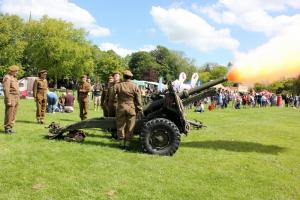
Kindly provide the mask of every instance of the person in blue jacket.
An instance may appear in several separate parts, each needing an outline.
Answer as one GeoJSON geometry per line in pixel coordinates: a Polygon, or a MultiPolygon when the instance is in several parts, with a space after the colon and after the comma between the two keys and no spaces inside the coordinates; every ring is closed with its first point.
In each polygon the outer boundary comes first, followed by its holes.
{"type": "Polygon", "coordinates": [[[56,94],[56,93],[48,91],[47,94],[47,112],[51,113],[58,112],[59,112],[59,110],[57,106],[57,102],[58,98],[56,94]]]}

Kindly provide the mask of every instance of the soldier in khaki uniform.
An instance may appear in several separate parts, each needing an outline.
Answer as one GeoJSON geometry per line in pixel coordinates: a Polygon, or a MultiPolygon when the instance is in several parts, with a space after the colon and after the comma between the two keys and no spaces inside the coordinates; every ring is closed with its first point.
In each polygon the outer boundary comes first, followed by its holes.
{"type": "Polygon", "coordinates": [[[117,71],[116,70],[113,74],[113,80],[114,80],[110,87],[109,86],[108,93],[108,111],[109,117],[114,117],[116,116],[117,102],[116,94],[114,90],[114,86],[119,83],[120,83],[120,73],[117,71]]]}
{"type": "Polygon", "coordinates": [[[114,81],[112,76],[109,76],[108,81],[108,82],[103,89],[102,95],[101,97],[101,101],[100,105],[101,105],[103,111],[103,115],[104,117],[108,117],[109,116],[108,111],[108,89],[111,85],[113,82],[114,81]]]}
{"type": "Polygon", "coordinates": [[[12,129],[15,122],[16,114],[18,106],[19,98],[19,92],[18,81],[16,78],[19,68],[19,67],[14,65],[10,67],[9,68],[9,73],[4,77],[3,82],[4,95],[5,111],[5,115],[4,124],[5,132],[6,134],[10,134],[15,133],[12,129]]]}
{"type": "Polygon", "coordinates": [[[90,83],[87,82],[87,77],[88,76],[84,75],[82,77],[81,75],[81,80],[78,86],[77,94],[80,111],[80,116],[81,120],[85,120],[87,118],[88,108],[88,99],[89,101],[88,95],[89,91],[90,93],[91,87],[90,83]]]}
{"type": "Polygon", "coordinates": [[[45,113],[46,109],[47,101],[48,83],[46,78],[47,76],[47,71],[45,70],[41,70],[38,75],[39,75],[38,79],[35,80],[33,87],[33,94],[36,104],[36,115],[37,121],[39,124],[43,124],[44,122],[45,113]]]}
{"type": "Polygon", "coordinates": [[[132,136],[135,125],[136,119],[136,115],[140,113],[142,114],[142,110],[141,93],[138,87],[133,83],[130,80],[133,76],[129,70],[124,70],[124,82],[119,83],[114,86],[115,92],[117,96],[117,111],[116,115],[117,127],[118,139],[120,140],[120,144],[127,148],[129,145],[129,141],[132,136]]]}

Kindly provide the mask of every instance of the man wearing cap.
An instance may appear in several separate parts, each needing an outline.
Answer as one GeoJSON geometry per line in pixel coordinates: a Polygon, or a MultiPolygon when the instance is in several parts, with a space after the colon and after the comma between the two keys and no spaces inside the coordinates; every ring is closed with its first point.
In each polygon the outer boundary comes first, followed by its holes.
{"type": "Polygon", "coordinates": [[[14,133],[13,129],[12,129],[15,122],[19,99],[19,92],[18,81],[16,77],[17,74],[19,70],[19,67],[15,65],[9,67],[9,71],[7,75],[4,76],[3,83],[4,96],[5,110],[5,115],[4,124],[5,132],[6,134],[10,134],[14,133]]]}
{"type": "Polygon", "coordinates": [[[47,71],[45,70],[40,70],[38,74],[39,77],[35,80],[33,87],[33,96],[35,100],[36,104],[36,114],[37,122],[40,124],[44,124],[45,113],[46,109],[47,100],[48,84],[46,77],[47,77],[47,71]]]}
{"type": "Polygon", "coordinates": [[[132,136],[135,125],[136,120],[136,116],[138,113],[142,113],[141,93],[138,87],[133,83],[129,80],[134,76],[129,70],[124,70],[124,81],[118,84],[114,85],[114,89],[117,97],[117,111],[116,115],[117,127],[118,140],[119,139],[121,145],[128,149],[129,146],[129,141],[132,136]]]}
{"type": "Polygon", "coordinates": [[[108,111],[109,117],[114,117],[116,116],[117,102],[116,94],[114,90],[114,86],[119,83],[120,83],[120,73],[117,71],[116,70],[113,74],[113,82],[111,86],[109,87],[108,92],[108,111]]]}
{"type": "Polygon", "coordinates": [[[90,92],[91,88],[90,82],[89,84],[87,81],[87,77],[86,75],[82,75],[81,78],[81,80],[78,86],[77,93],[78,100],[80,111],[80,116],[81,120],[85,120],[87,118],[88,106],[88,93],[90,92]]]}

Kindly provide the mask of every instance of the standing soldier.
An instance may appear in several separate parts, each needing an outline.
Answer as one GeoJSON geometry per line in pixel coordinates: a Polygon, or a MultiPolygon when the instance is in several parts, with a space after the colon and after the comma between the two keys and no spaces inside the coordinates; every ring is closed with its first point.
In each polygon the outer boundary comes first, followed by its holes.
{"type": "Polygon", "coordinates": [[[19,67],[14,65],[10,67],[9,68],[9,73],[4,77],[3,82],[4,97],[5,97],[4,101],[5,105],[5,115],[4,124],[5,132],[6,134],[10,134],[15,133],[12,129],[15,122],[16,114],[18,106],[19,98],[19,92],[18,81],[16,77],[17,73],[18,73],[19,67]]]}
{"type": "Polygon", "coordinates": [[[114,80],[111,86],[109,87],[108,92],[108,111],[109,117],[114,117],[116,116],[117,102],[116,94],[114,88],[115,85],[119,83],[120,83],[120,73],[117,71],[116,70],[113,74],[113,80],[114,80]]]}
{"type": "Polygon", "coordinates": [[[87,76],[82,74],[80,83],[79,83],[77,92],[78,100],[80,111],[80,116],[81,120],[85,120],[87,118],[88,106],[88,93],[90,92],[91,88],[90,82],[89,84],[87,81],[87,76]]]}
{"type": "Polygon", "coordinates": [[[48,85],[46,77],[47,76],[47,72],[46,70],[42,70],[37,74],[39,75],[38,79],[35,80],[33,87],[33,94],[36,104],[36,114],[37,122],[40,124],[44,124],[44,120],[46,108],[47,100],[48,85]]]}
{"type": "Polygon", "coordinates": [[[109,76],[108,81],[108,83],[106,83],[103,89],[103,91],[101,97],[101,106],[103,111],[103,115],[104,117],[108,117],[109,116],[108,113],[108,89],[113,82],[113,77],[111,76],[109,76]]]}
{"type": "Polygon", "coordinates": [[[117,127],[118,140],[119,139],[121,145],[128,149],[129,146],[129,141],[132,136],[136,121],[136,114],[142,114],[142,109],[141,94],[139,88],[133,83],[130,80],[133,76],[129,70],[124,70],[124,82],[114,85],[115,92],[117,96],[117,111],[116,115],[117,127]]]}

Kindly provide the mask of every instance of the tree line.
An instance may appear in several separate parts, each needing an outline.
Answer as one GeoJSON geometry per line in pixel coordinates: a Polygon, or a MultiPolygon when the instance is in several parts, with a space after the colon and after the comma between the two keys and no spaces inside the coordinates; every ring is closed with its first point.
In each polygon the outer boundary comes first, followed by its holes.
{"type": "Polygon", "coordinates": [[[123,58],[111,50],[107,51],[103,51],[97,46],[87,39],[87,32],[83,29],[75,28],[72,23],[57,19],[50,18],[46,16],[38,20],[29,19],[25,21],[21,18],[15,15],[0,14],[0,77],[3,77],[9,66],[16,64],[21,67],[19,77],[32,76],[36,76],[39,70],[44,69],[48,69],[48,76],[51,81],[55,82],[63,80],[77,80],[82,74],[86,74],[93,80],[98,80],[102,82],[106,82],[109,75],[114,71],[122,71],[129,68],[133,73],[135,79],[153,81],[157,81],[161,76],[166,80],[176,80],[181,72],[186,72],[188,79],[196,71],[199,75],[201,83],[226,75],[231,64],[224,66],[214,63],[208,63],[198,66],[193,59],[187,58],[183,52],[172,50],[159,45],[153,50],[149,52],[141,51],[136,52],[123,58]]]}
{"type": "MultiPolygon", "coordinates": [[[[31,20],[25,21],[19,17],[14,15],[6,15],[0,14],[0,63],[1,69],[0,76],[3,76],[8,66],[15,64],[22,66],[22,71],[21,76],[29,76],[36,75],[40,69],[47,69],[49,78],[56,80],[65,79],[76,79],[83,74],[87,74],[94,79],[98,78],[100,80],[105,81],[110,73],[116,70],[123,71],[126,67],[133,71],[135,78],[156,81],[161,76],[168,80],[173,80],[178,77],[179,73],[183,71],[190,77],[193,72],[203,73],[204,82],[211,78],[213,78],[214,74],[200,69],[193,60],[186,57],[183,52],[175,51],[162,46],[158,46],[153,50],[149,52],[141,51],[133,53],[124,58],[121,57],[113,51],[102,51],[96,46],[86,39],[87,33],[84,29],[78,29],[74,28],[73,24],[62,20],[54,19],[45,16],[39,20],[31,20]]],[[[224,75],[226,72],[226,67],[220,66],[224,75]]]]}

